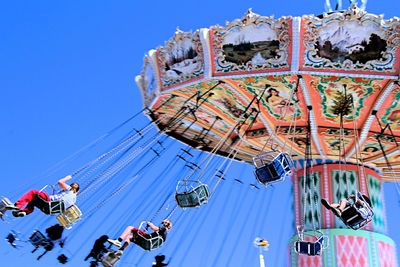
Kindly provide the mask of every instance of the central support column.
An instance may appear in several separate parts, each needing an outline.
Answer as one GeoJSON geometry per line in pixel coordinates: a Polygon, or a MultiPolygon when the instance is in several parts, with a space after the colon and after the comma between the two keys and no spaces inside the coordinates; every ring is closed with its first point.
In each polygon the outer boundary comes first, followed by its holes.
{"type": "Polygon", "coordinates": [[[294,203],[294,229],[303,223],[306,229],[313,229],[313,225],[319,226],[329,238],[329,247],[323,251],[322,255],[313,257],[296,254],[293,249],[293,242],[298,239],[296,234],[289,242],[290,250],[290,266],[330,266],[345,267],[349,266],[372,267],[397,267],[395,244],[387,235],[385,212],[381,183],[379,174],[375,169],[356,165],[351,163],[341,164],[330,161],[315,160],[321,164],[312,166],[311,178],[304,181],[304,169],[299,169],[292,175],[294,203]],[[333,213],[321,205],[320,199],[325,198],[330,203],[337,203],[344,197],[354,194],[355,189],[370,197],[375,215],[371,223],[359,230],[348,229],[339,218],[333,215],[333,213]],[[360,176],[358,169],[364,168],[360,176]]]}

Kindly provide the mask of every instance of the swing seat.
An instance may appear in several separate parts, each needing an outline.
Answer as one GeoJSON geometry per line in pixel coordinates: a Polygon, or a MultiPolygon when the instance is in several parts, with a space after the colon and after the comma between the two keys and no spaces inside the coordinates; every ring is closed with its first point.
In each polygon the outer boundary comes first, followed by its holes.
{"type": "MultiPolygon", "coordinates": [[[[157,232],[155,232],[151,234],[142,235],[141,233],[137,232],[132,239],[133,243],[134,243],[139,246],[143,249],[149,251],[153,250],[158,248],[163,244],[164,240],[157,232]]],[[[142,222],[139,227],[139,229],[143,229],[147,222],[142,222]]],[[[144,230],[141,231],[145,232],[144,230]]]]}
{"type": "Polygon", "coordinates": [[[108,252],[107,252],[101,260],[101,263],[106,267],[113,267],[120,259],[120,257],[116,256],[115,255],[115,251],[111,250],[108,252]]]}
{"type": "Polygon", "coordinates": [[[7,207],[12,206],[13,206],[13,204],[8,198],[4,197],[2,197],[0,203],[0,219],[4,220],[3,217],[3,216],[7,210],[7,207]]]}
{"type": "Polygon", "coordinates": [[[290,175],[293,167],[293,162],[289,154],[274,150],[275,151],[268,152],[257,156],[253,158],[253,162],[256,168],[254,172],[258,182],[266,186],[270,184],[282,181],[286,176],[290,175]]]}
{"type": "MultiPolygon", "coordinates": [[[[34,205],[47,215],[57,215],[63,213],[65,210],[65,205],[63,201],[62,200],[48,201],[42,198],[41,196],[37,195],[33,200],[34,205]]],[[[53,195],[55,192],[54,186],[49,185],[45,185],[40,191],[40,192],[44,192],[49,195],[53,195]]]]}
{"type": "Polygon", "coordinates": [[[198,207],[203,204],[207,203],[210,196],[209,190],[208,186],[197,181],[190,181],[186,180],[184,181],[180,181],[177,186],[175,197],[175,199],[179,207],[184,208],[193,208],[198,207]],[[184,188],[183,192],[179,192],[182,188],[184,188]]]}
{"type": "Polygon", "coordinates": [[[314,242],[309,241],[299,240],[296,241],[294,246],[296,253],[311,256],[316,256],[320,255],[324,246],[323,247],[324,241],[324,236],[322,235],[314,242]]]}
{"type": "Polygon", "coordinates": [[[72,205],[63,213],[58,216],[57,215],[57,219],[62,226],[67,229],[70,229],[71,227],[70,225],[74,223],[76,221],[81,217],[82,213],[76,205],[72,205]]]}
{"type": "Polygon", "coordinates": [[[357,207],[355,203],[352,204],[347,206],[342,212],[340,217],[343,222],[349,227],[354,230],[357,230],[363,227],[371,221],[374,215],[374,213],[371,207],[364,201],[363,200],[363,204],[361,207],[357,207]]]}
{"type": "Polygon", "coordinates": [[[134,243],[139,246],[143,249],[149,251],[156,249],[160,247],[164,241],[162,237],[158,235],[154,236],[153,237],[149,235],[148,237],[140,234],[137,234],[137,236],[133,238],[133,243],[134,243]]]}
{"type": "Polygon", "coordinates": [[[294,249],[296,253],[311,256],[316,256],[321,255],[322,251],[327,248],[329,244],[328,237],[325,235],[320,231],[315,231],[320,234],[318,235],[314,235],[310,233],[305,233],[301,226],[297,227],[298,234],[298,238],[299,239],[294,242],[294,249]],[[305,240],[305,236],[310,238],[309,240],[305,240]]]}
{"type": "Polygon", "coordinates": [[[65,210],[65,206],[64,202],[60,200],[54,201],[47,201],[42,198],[43,197],[38,196],[34,199],[35,205],[35,206],[39,208],[42,212],[48,215],[55,215],[63,213],[65,210]]]}

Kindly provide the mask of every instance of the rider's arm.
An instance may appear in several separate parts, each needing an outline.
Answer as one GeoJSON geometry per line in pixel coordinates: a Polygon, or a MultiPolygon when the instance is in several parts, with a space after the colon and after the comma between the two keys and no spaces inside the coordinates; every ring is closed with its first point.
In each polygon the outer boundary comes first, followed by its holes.
{"type": "Polygon", "coordinates": [[[159,229],[160,228],[156,226],[150,222],[148,222],[147,225],[154,231],[158,231],[159,229]]]}
{"type": "Polygon", "coordinates": [[[69,185],[66,184],[66,181],[70,180],[73,177],[69,175],[67,176],[66,177],[61,179],[58,181],[58,185],[61,189],[66,190],[68,190],[69,186],[69,185]]]}

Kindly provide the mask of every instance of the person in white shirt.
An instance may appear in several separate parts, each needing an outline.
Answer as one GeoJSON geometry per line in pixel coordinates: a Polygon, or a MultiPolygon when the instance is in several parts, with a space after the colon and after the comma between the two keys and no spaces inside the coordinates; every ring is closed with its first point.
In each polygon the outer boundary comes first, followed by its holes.
{"type": "Polygon", "coordinates": [[[77,183],[66,184],[66,181],[70,180],[72,177],[69,175],[58,181],[58,185],[62,190],[58,193],[54,195],[49,195],[43,191],[35,190],[31,190],[24,194],[20,199],[16,201],[14,205],[11,205],[5,208],[10,210],[14,210],[12,214],[16,217],[23,217],[33,212],[35,207],[40,208],[43,202],[38,200],[39,197],[46,201],[52,201],[63,200],[65,209],[75,204],[76,200],[76,195],[79,190],[79,184],[77,183]]]}

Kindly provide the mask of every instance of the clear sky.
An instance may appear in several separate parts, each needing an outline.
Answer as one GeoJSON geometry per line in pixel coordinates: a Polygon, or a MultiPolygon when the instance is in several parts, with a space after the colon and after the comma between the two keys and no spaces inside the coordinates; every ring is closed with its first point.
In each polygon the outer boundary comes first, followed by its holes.
{"type": "MultiPolygon", "coordinates": [[[[320,14],[325,10],[323,1],[305,1],[291,0],[269,1],[97,1],[4,1],[0,3],[0,153],[2,189],[0,193],[14,199],[32,185],[38,189],[46,183],[54,184],[61,175],[66,175],[79,165],[66,167],[52,176],[40,177],[42,172],[97,138],[142,109],[142,100],[133,78],[142,71],[144,53],[160,45],[173,36],[177,26],[184,32],[241,18],[248,8],[261,15],[278,17],[287,15],[320,14]]],[[[267,266],[287,266],[287,241],[293,234],[291,208],[290,181],[286,180],[272,189],[256,190],[249,187],[249,183],[255,183],[251,167],[235,163],[209,203],[198,210],[176,211],[176,222],[165,246],[158,251],[146,253],[134,246],[128,248],[120,266],[150,266],[155,254],[164,253],[170,261],[170,266],[257,266],[259,252],[251,244],[256,236],[266,237],[272,245],[265,254],[267,266]],[[239,177],[243,184],[233,181],[239,177]]],[[[182,169],[181,165],[169,173],[160,173],[179,151],[179,145],[173,143],[163,159],[149,173],[143,174],[133,183],[73,229],[65,232],[68,239],[65,251],[55,249],[39,261],[35,259],[40,253],[31,254],[32,245],[21,242],[21,249],[15,250],[0,241],[1,266],[57,266],[56,255],[64,253],[72,257],[69,266],[89,266],[83,259],[89,252],[94,240],[104,234],[116,237],[127,224],[137,225],[153,216],[167,195],[173,191],[182,169]]],[[[54,217],[48,218],[37,212],[29,217],[1,224],[0,237],[4,237],[11,228],[21,232],[21,238],[25,240],[34,229],[43,230],[56,222],[54,217]]],[[[389,235],[400,245],[400,230],[396,228],[400,217],[399,199],[392,183],[384,186],[389,235]]],[[[118,176],[78,203],[84,211],[89,211],[131,176],[133,172],[118,176]]],[[[367,9],[370,13],[383,14],[388,18],[399,15],[400,2],[392,0],[369,0],[367,9]]],[[[149,121],[141,114],[132,126],[139,128],[149,121]]],[[[94,152],[79,162],[83,163],[91,157],[96,157],[94,152]]],[[[154,222],[160,222],[160,215],[154,222]]]]}

